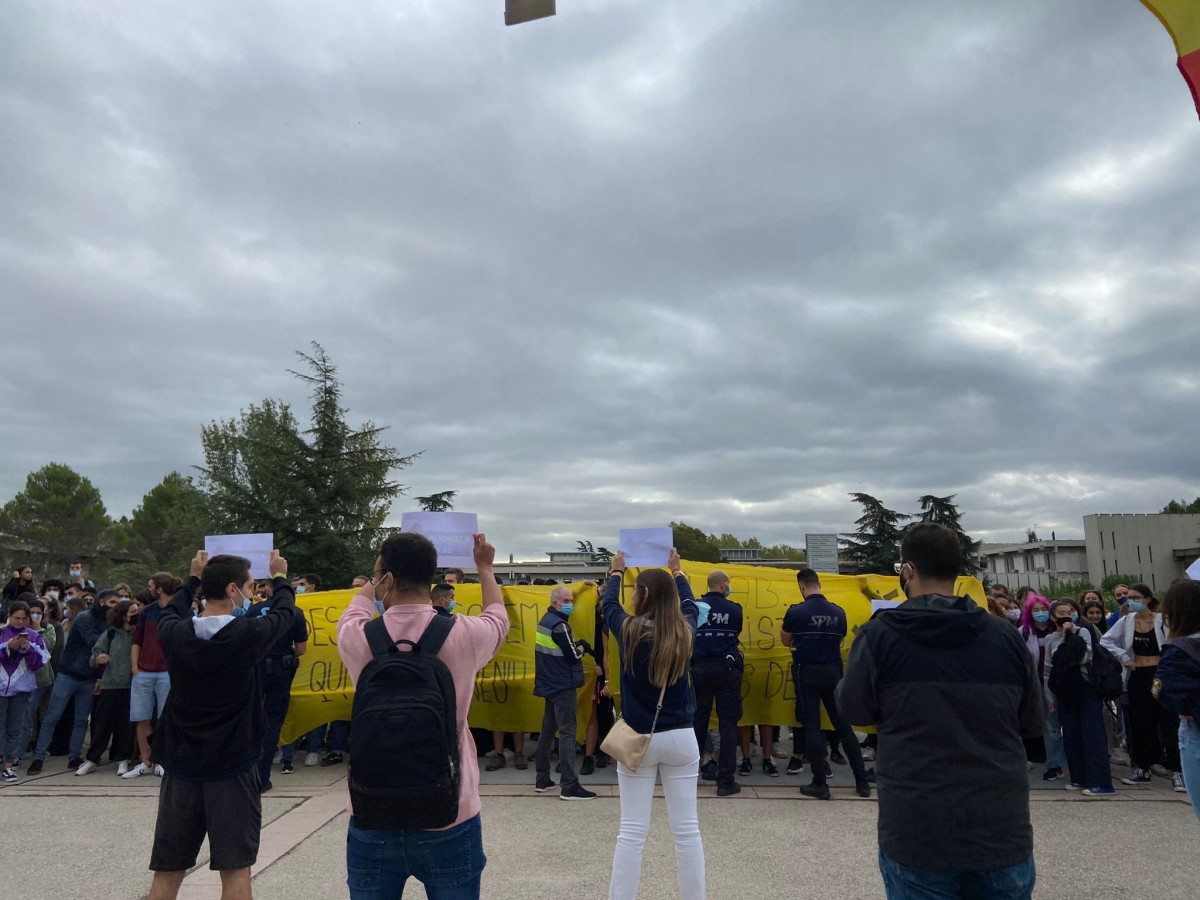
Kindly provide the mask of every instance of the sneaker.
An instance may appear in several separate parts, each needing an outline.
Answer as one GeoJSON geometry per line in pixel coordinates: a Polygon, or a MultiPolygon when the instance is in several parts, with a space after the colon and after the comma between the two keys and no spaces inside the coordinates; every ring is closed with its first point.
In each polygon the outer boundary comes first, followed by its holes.
{"type": "Polygon", "coordinates": [[[75,776],[84,776],[91,773],[98,767],[97,764],[89,760],[87,760],[77,768],[75,772],[75,776]]]}
{"type": "Polygon", "coordinates": [[[158,777],[164,777],[165,773],[164,767],[160,764],[156,764],[153,768],[153,774],[158,777]]]}
{"type": "Polygon", "coordinates": [[[1063,771],[1061,767],[1048,767],[1043,773],[1041,777],[1043,781],[1054,781],[1063,776],[1063,771]]]}
{"type": "Polygon", "coordinates": [[[1087,788],[1082,791],[1082,796],[1090,798],[1106,798],[1117,793],[1115,789],[1111,787],[1095,787],[1093,788],[1087,788]]]}
{"type": "Polygon", "coordinates": [[[744,776],[752,773],[752,763],[749,757],[743,757],[743,758],[739,766],[739,774],[744,776]]]}
{"type": "Polygon", "coordinates": [[[762,770],[765,775],[772,777],[779,777],[779,770],[771,758],[765,758],[762,763],[762,770]]]}
{"type": "Polygon", "coordinates": [[[793,756],[789,760],[786,770],[786,774],[790,776],[802,773],[804,768],[803,762],[799,759],[793,756]]]}
{"type": "Polygon", "coordinates": [[[0,775],[6,783],[14,783],[18,781],[18,776],[15,770],[10,767],[4,767],[0,775]]]}
{"type": "Polygon", "coordinates": [[[848,765],[848,761],[839,748],[836,748],[830,752],[829,758],[832,763],[839,765],[848,765]]]}
{"type": "Polygon", "coordinates": [[[702,780],[707,781],[714,782],[718,779],[719,766],[716,761],[711,760],[702,766],[700,770],[702,780]]]}
{"type": "Polygon", "coordinates": [[[506,767],[507,761],[504,755],[500,754],[491,758],[487,763],[484,770],[490,772],[506,767]]]}
{"type": "Polygon", "coordinates": [[[1128,785],[1134,785],[1149,784],[1152,780],[1150,772],[1144,769],[1134,769],[1130,776],[1122,779],[1122,783],[1128,785]]]}
{"type": "Polygon", "coordinates": [[[82,757],[73,757],[68,760],[68,769],[77,769],[83,765],[85,761],[82,757]]]}
{"type": "Polygon", "coordinates": [[[1161,764],[1155,763],[1150,766],[1150,773],[1155,776],[1166,779],[1171,779],[1174,773],[1161,764]]]}
{"type": "Polygon", "coordinates": [[[1071,782],[1066,786],[1066,790],[1071,791],[1078,791],[1082,790],[1084,786],[1079,783],[1071,782]]]}
{"type": "Polygon", "coordinates": [[[831,765],[827,759],[824,763],[825,774],[827,779],[833,776],[833,771],[831,765]]]}
{"type": "Polygon", "coordinates": [[[140,777],[144,775],[149,775],[153,773],[153,767],[142,763],[139,763],[122,776],[125,779],[132,779],[140,777]]]}
{"type": "Polygon", "coordinates": [[[326,754],[324,758],[320,761],[320,766],[325,767],[342,764],[344,761],[342,754],[339,752],[331,752],[326,754]]]}
{"type": "Polygon", "coordinates": [[[568,789],[563,789],[560,793],[560,799],[566,801],[579,801],[595,799],[597,794],[587,790],[577,783],[568,789]]]}
{"type": "Polygon", "coordinates": [[[740,793],[742,789],[739,784],[734,783],[732,784],[718,787],[716,792],[717,796],[721,797],[734,795],[740,793]]]}
{"type": "Polygon", "coordinates": [[[523,753],[516,753],[514,759],[514,765],[517,770],[528,770],[528,763],[526,758],[523,753]]]}
{"type": "Polygon", "coordinates": [[[124,776],[128,772],[129,768],[129,762],[124,760],[118,764],[116,772],[117,776],[124,776]]]}
{"type": "Polygon", "coordinates": [[[1176,772],[1172,774],[1173,790],[1180,793],[1187,793],[1187,788],[1185,784],[1183,776],[1181,772],[1176,772]]]}
{"type": "Polygon", "coordinates": [[[35,758],[30,764],[27,770],[27,775],[36,775],[41,773],[43,769],[43,760],[37,759],[35,758]]]}
{"type": "Polygon", "coordinates": [[[876,760],[876,749],[868,747],[862,749],[862,759],[866,762],[871,762],[876,760]]]}
{"type": "Polygon", "coordinates": [[[594,756],[586,756],[585,754],[580,770],[580,774],[585,776],[594,774],[596,766],[594,756]]]}
{"type": "Polygon", "coordinates": [[[284,775],[290,774],[294,774],[294,765],[292,761],[285,761],[281,763],[280,773],[284,775]]]}
{"type": "Polygon", "coordinates": [[[305,757],[304,764],[307,767],[317,767],[320,763],[320,754],[314,751],[312,752],[308,752],[305,757]]]}
{"type": "Polygon", "coordinates": [[[539,776],[536,780],[535,785],[535,793],[543,793],[555,787],[556,783],[551,778],[547,777],[544,778],[539,776]]]}
{"type": "Polygon", "coordinates": [[[864,779],[856,781],[855,789],[858,796],[862,798],[869,798],[871,795],[871,783],[864,779]]]}
{"type": "Polygon", "coordinates": [[[818,784],[814,782],[800,787],[800,794],[822,800],[831,800],[831,794],[826,784],[818,784]]]}

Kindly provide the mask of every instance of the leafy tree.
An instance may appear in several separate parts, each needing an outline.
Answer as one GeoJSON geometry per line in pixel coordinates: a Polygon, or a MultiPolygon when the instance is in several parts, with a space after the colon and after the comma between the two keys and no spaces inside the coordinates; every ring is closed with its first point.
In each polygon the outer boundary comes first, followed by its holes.
{"type": "Polygon", "coordinates": [[[1101,589],[1105,595],[1110,595],[1115,587],[1119,584],[1130,586],[1141,581],[1140,576],[1127,573],[1115,573],[1104,577],[1101,584],[1101,589]]]}
{"type": "Polygon", "coordinates": [[[714,535],[706,534],[700,529],[683,522],[671,522],[670,526],[673,530],[675,546],[683,560],[716,563],[721,561],[718,541],[714,535]]]}
{"type": "Polygon", "coordinates": [[[863,514],[856,520],[857,530],[841,536],[844,547],[843,553],[848,560],[857,564],[866,572],[887,575],[893,575],[895,563],[899,561],[899,545],[902,535],[901,523],[913,517],[887,508],[877,499],[862,492],[851,492],[850,497],[863,508],[863,514]]]}
{"type": "Polygon", "coordinates": [[[49,576],[63,573],[71,561],[96,559],[110,524],[100,493],[89,480],[63,464],[51,463],[27,476],[25,488],[0,509],[0,530],[25,556],[22,564],[33,565],[38,582],[49,576]]]}
{"type": "Polygon", "coordinates": [[[768,547],[762,548],[762,552],[760,556],[767,559],[782,559],[799,563],[805,563],[807,559],[806,551],[787,544],[778,544],[768,547]]]}
{"type": "Polygon", "coordinates": [[[197,549],[202,548],[205,535],[213,533],[208,499],[190,478],[173,471],[143,497],[141,504],[133,512],[128,528],[133,538],[144,551],[146,561],[153,571],[167,571],[181,577],[186,574],[192,557],[197,549]]]}
{"type": "Polygon", "coordinates": [[[1026,543],[1035,543],[1039,541],[1038,535],[1035,530],[1031,528],[1026,530],[1026,543]]]}
{"type": "Polygon", "coordinates": [[[933,495],[924,495],[919,500],[922,512],[919,518],[919,522],[930,522],[942,525],[954,531],[958,538],[962,555],[961,575],[974,575],[979,571],[976,562],[982,542],[974,540],[966,534],[961,525],[961,515],[953,500],[956,495],[941,497],[933,495]]]}
{"type": "Polygon", "coordinates": [[[1161,512],[1167,514],[1200,514],[1200,497],[1189,503],[1183,500],[1172,500],[1163,508],[1161,512]]]}
{"type": "Polygon", "coordinates": [[[447,512],[453,510],[453,500],[458,491],[449,490],[425,496],[419,496],[415,498],[421,511],[430,512],[447,512]]]}
{"type": "Polygon", "coordinates": [[[355,574],[370,568],[382,542],[393,530],[383,527],[392,503],[405,488],[390,479],[391,471],[409,466],[418,454],[403,456],[380,442],[383,429],[368,422],[356,430],[348,426],[335,367],[319,344],[314,343],[312,354],[298,353],[311,373],[290,372],[311,388],[312,406],[309,429],[302,431],[288,404],[270,398],[241,412],[239,419],[215,422],[202,429],[202,442],[206,466],[198,467],[215,527],[227,533],[272,532],[295,572],[315,571],[329,584],[348,583],[355,574]]]}
{"type": "Polygon", "coordinates": [[[613,552],[604,546],[594,547],[592,542],[580,540],[577,543],[578,552],[590,554],[591,562],[596,563],[608,563],[612,558],[613,552]]]}

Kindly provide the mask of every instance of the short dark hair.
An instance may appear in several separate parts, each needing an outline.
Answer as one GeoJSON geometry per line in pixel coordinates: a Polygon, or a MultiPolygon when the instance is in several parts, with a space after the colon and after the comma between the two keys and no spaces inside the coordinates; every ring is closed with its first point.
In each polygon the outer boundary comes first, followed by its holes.
{"type": "Polygon", "coordinates": [[[24,612],[28,615],[30,609],[29,605],[25,600],[17,599],[12,602],[8,607],[5,613],[6,617],[11,617],[16,612],[24,612]]]}
{"type": "Polygon", "coordinates": [[[250,580],[250,561],[242,557],[230,555],[219,555],[209,559],[201,576],[201,590],[206,600],[213,601],[223,600],[229,583],[236,583],[239,588],[250,580]]]}
{"type": "Polygon", "coordinates": [[[905,531],[901,544],[901,561],[910,563],[917,572],[926,577],[936,579],[955,579],[960,572],[962,563],[961,547],[957,534],[945,526],[935,523],[927,522],[913,525],[905,531]]]}
{"type": "Polygon", "coordinates": [[[1066,605],[1072,608],[1077,614],[1082,614],[1080,606],[1073,598],[1066,597],[1050,598],[1050,607],[1051,613],[1057,606],[1066,605]]]}
{"type": "Polygon", "coordinates": [[[1173,582],[1168,589],[1163,602],[1163,611],[1172,639],[1190,636],[1200,631],[1200,582],[1185,578],[1180,578],[1173,582]]]}
{"type": "Polygon", "coordinates": [[[465,579],[465,572],[461,568],[455,567],[450,567],[445,570],[445,575],[454,574],[461,579],[465,579]]]}
{"type": "Polygon", "coordinates": [[[414,532],[401,532],[386,539],[380,549],[381,564],[384,572],[391,575],[397,590],[406,591],[417,589],[428,590],[435,577],[437,568],[437,550],[433,543],[424,535],[414,532]]]}
{"type": "Polygon", "coordinates": [[[443,582],[433,585],[431,592],[431,599],[435,601],[439,599],[441,595],[453,592],[456,586],[453,584],[443,582]]]}
{"type": "Polygon", "coordinates": [[[37,594],[30,592],[23,592],[15,598],[15,602],[22,602],[27,605],[31,602],[37,599],[37,594]]]}
{"type": "Polygon", "coordinates": [[[45,612],[46,608],[46,604],[40,599],[36,598],[28,603],[31,611],[35,607],[45,612]]]}
{"type": "Polygon", "coordinates": [[[813,569],[809,567],[804,567],[799,570],[796,575],[797,583],[806,588],[810,588],[820,587],[820,578],[818,573],[813,569]]]}
{"type": "Polygon", "coordinates": [[[50,578],[43,582],[41,589],[41,593],[44,594],[53,588],[57,588],[61,592],[63,589],[63,583],[60,579],[54,578],[50,578]]]}

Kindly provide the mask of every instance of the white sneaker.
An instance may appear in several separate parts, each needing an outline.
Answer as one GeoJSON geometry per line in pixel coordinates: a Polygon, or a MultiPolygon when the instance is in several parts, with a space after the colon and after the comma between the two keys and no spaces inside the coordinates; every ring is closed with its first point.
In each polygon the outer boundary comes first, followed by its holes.
{"type": "Polygon", "coordinates": [[[140,777],[144,775],[149,775],[153,773],[153,768],[143,763],[139,763],[122,776],[125,779],[132,779],[140,777]]]}
{"type": "Polygon", "coordinates": [[[124,776],[129,770],[129,765],[128,761],[122,760],[118,765],[116,772],[117,776],[124,776]]]}
{"type": "Polygon", "coordinates": [[[165,775],[165,770],[161,764],[156,764],[153,770],[153,774],[161,778],[165,775]]]}
{"type": "Polygon", "coordinates": [[[79,766],[75,773],[76,776],[84,776],[89,774],[97,768],[98,768],[97,764],[89,760],[85,760],[83,764],[79,766]]]}
{"type": "Polygon", "coordinates": [[[320,765],[320,754],[317,752],[310,752],[306,754],[304,764],[307,767],[315,767],[320,765]]]}
{"type": "Polygon", "coordinates": [[[1181,772],[1175,772],[1172,777],[1173,783],[1173,788],[1174,792],[1184,793],[1188,792],[1181,772]]]}

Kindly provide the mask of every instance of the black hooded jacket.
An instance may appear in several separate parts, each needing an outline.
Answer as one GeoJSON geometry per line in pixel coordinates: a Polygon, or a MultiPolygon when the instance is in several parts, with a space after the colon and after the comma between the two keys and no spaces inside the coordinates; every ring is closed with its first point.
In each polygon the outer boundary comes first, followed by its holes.
{"type": "Polygon", "coordinates": [[[1032,857],[1033,836],[1029,813],[1028,769],[1022,738],[1043,734],[1042,690],[1024,641],[1009,623],[980,609],[970,598],[932,594],[912,598],[896,609],[883,612],[859,629],[838,694],[841,713],[852,725],[878,725],[877,773],[879,797],[879,839],[882,852],[902,866],[943,871],[980,871],[1014,866],[1032,857]]]}

